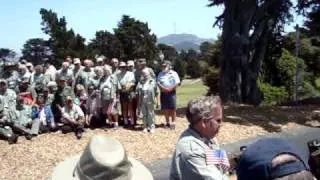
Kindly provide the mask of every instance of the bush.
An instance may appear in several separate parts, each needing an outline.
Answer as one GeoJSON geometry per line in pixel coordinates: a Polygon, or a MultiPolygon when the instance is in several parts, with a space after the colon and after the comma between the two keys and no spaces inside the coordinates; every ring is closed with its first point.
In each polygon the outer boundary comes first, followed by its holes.
{"type": "Polygon", "coordinates": [[[182,61],[179,57],[178,59],[176,59],[174,63],[173,68],[178,74],[181,80],[181,82],[184,78],[186,74],[186,69],[187,65],[186,62],[182,61]]]}
{"type": "Polygon", "coordinates": [[[203,79],[204,84],[209,87],[208,94],[217,94],[219,90],[219,84],[220,74],[220,70],[216,68],[213,66],[211,66],[204,72],[203,79]]]}
{"type": "Polygon", "coordinates": [[[201,77],[202,73],[201,67],[198,61],[196,60],[191,60],[188,62],[187,69],[187,74],[192,78],[197,78],[201,77]]]}
{"type": "Polygon", "coordinates": [[[264,96],[264,99],[263,104],[272,105],[280,104],[282,102],[288,99],[289,97],[289,95],[284,86],[279,87],[271,86],[270,84],[263,82],[258,81],[258,85],[259,89],[263,92],[264,96]]]}

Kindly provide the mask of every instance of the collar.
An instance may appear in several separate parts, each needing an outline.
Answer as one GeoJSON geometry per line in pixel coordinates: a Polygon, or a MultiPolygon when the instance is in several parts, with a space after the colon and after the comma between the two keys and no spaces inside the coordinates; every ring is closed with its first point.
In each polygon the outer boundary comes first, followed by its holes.
{"type": "Polygon", "coordinates": [[[189,125],[188,132],[194,136],[196,138],[200,140],[206,144],[207,145],[211,147],[212,144],[215,144],[213,140],[207,138],[202,136],[196,129],[190,126],[189,125]]]}

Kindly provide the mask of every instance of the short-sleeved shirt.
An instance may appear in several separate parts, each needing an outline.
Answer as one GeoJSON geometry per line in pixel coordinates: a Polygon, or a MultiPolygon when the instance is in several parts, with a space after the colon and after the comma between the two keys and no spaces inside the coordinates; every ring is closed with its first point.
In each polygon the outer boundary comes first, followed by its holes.
{"type": "Polygon", "coordinates": [[[140,82],[139,82],[136,88],[136,91],[139,96],[137,97],[141,98],[139,100],[140,105],[138,106],[141,106],[141,103],[146,104],[155,104],[155,99],[157,92],[157,87],[154,79],[151,79],[144,83],[140,82]]]}
{"type": "Polygon", "coordinates": [[[196,180],[194,179],[201,180],[227,180],[228,178],[226,174],[219,168],[215,165],[211,163],[206,159],[208,158],[207,154],[208,150],[212,150],[219,149],[219,147],[216,141],[206,139],[200,136],[196,131],[189,127],[188,129],[183,132],[178,141],[176,146],[176,150],[173,156],[171,167],[170,176],[170,180],[196,180]]]}
{"type": "Polygon", "coordinates": [[[71,70],[69,69],[64,71],[64,70],[61,69],[57,71],[55,79],[58,83],[61,77],[64,77],[65,78],[69,85],[71,85],[73,80],[73,75],[71,70]]]}
{"type": "Polygon", "coordinates": [[[90,86],[94,86],[94,89],[98,89],[99,87],[100,80],[101,78],[97,76],[93,76],[95,77],[91,77],[89,80],[88,87],[90,86]]]}
{"type": "Polygon", "coordinates": [[[79,77],[79,82],[77,82],[85,86],[86,87],[87,87],[89,83],[89,79],[93,77],[94,75],[94,73],[92,69],[88,70],[84,69],[80,72],[78,79],[79,77]]]}
{"type": "Polygon", "coordinates": [[[16,92],[10,89],[7,89],[3,95],[2,93],[2,95],[4,99],[5,106],[9,108],[14,108],[15,110],[16,104],[16,99],[17,97],[16,92]]]}
{"type": "MultiPolygon", "coordinates": [[[[136,69],[134,72],[136,83],[136,84],[139,83],[140,79],[141,79],[142,71],[141,69],[136,69]]],[[[146,67],[148,70],[152,79],[156,80],[156,76],[152,68],[148,67],[146,67]]]]}
{"type": "Polygon", "coordinates": [[[75,104],[73,104],[72,108],[67,107],[69,106],[64,106],[62,112],[62,116],[65,118],[69,119],[76,120],[80,118],[83,118],[84,117],[84,113],[80,107],[81,106],[79,106],[75,104]]]}
{"type": "Polygon", "coordinates": [[[112,75],[110,75],[110,76],[101,80],[100,89],[100,93],[101,100],[108,100],[112,99],[116,97],[117,90],[121,89],[120,88],[120,85],[116,77],[112,75]]]}
{"type": "Polygon", "coordinates": [[[158,82],[162,85],[167,88],[177,85],[180,83],[180,79],[177,73],[178,72],[172,71],[174,70],[170,70],[167,72],[161,72],[158,74],[157,81],[158,82]]]}
{"type": "MultiPolygon", "coordinates": [[[[135,76],[133,72],[127,71],[124,73],[119,73],[117,76],[119,82],[121,87],[126,86],[129,84],[133,84],[134,86],[135,82],[135,76]]],[[[125,89],[128,90],[130,89],[125,89]]]]}
{"type": "Polygon", "coordinates": [[[26,125],[30,122],[32,121],[31,115],[32,115],[31,107],[26,105],[24,105],[20,108],[17,108],[15,112],[16,114],[16,118],[18,119],[13,119],[13,120],[15,123],[16,124],[25,126],[26,125]]]}

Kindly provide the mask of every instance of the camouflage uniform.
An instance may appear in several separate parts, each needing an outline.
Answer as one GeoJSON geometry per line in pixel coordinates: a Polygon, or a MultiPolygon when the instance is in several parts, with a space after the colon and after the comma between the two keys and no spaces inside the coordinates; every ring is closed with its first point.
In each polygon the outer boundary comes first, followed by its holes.
{"type": "Polygon", "coordinates": [[[61,108],[64,107],[67,97],[70,96],[74,99],[74,93],[72,87],[68,86],[64,86],[66,87],[58,87],[58,90],[55,92],[54,97],[52,103],[52,110],[55,117],[54,119],[58,121],[61,119],[61,112],[59,108],[59,105],[61,108]]]}
{"type": "Polygon", "coordinates": [[[8,83],[8,88],[15,90],[19,82],[19,73],[13,68],[17,65],[16,64],[15,62],[6,62],[4,67],[4,71],[1,78],[6,79],[8,83]]]}
{"type": "Polygon", "coordinates": [[[9,144],[16,143],[18,139],[18,136],[13,133],[11,126],[10,128],[9,124],[11,125],[13,124],[9,122],[8,119],[7,113],[8,107],[7,108],[4,101],[4,97],[0,95],[0,136],[6,139],[8,139],[9,143],[9,144]]]}
{"type": "Polygon", "coordinates": [[[32,120],[31,114],[32,116],[32,111],[30,106],[24,105],[23,102],[21,102],[22,104],[18,105],[15,112],[15,116],[13,120],[13,130],[23,134],[26,135],[31,135],[29,134],[36,135],[39,133],[40,121],[41,120],[37,119],[32,120]],[[27,128],[29,125],[31,128],[32,129],[27,128]]]}
{"type": "Polygon", "coordinates": [[[83,86],[87,88],[89,83],[89,79],[93,77],[94,75],[94,73],[92,69],[90,68],[89,70],[85,68],[86,69],[83,69],[80,73],[79,77],[79,81],[78,83],[83,85],[83,86]]]}

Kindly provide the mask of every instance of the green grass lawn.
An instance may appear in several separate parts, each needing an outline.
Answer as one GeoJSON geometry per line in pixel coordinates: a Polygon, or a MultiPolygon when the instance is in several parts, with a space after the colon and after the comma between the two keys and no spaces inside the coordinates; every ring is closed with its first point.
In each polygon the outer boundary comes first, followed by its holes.
{"type": "Polygon", "coordinates": [[[204,82],[200,81],[193,84],[191,84],[187,83],[183,84],[177,88],[177,108],[186,107],[188,101],[206,94],[207,92],[207,87],[202,83],[204,82]]]}

